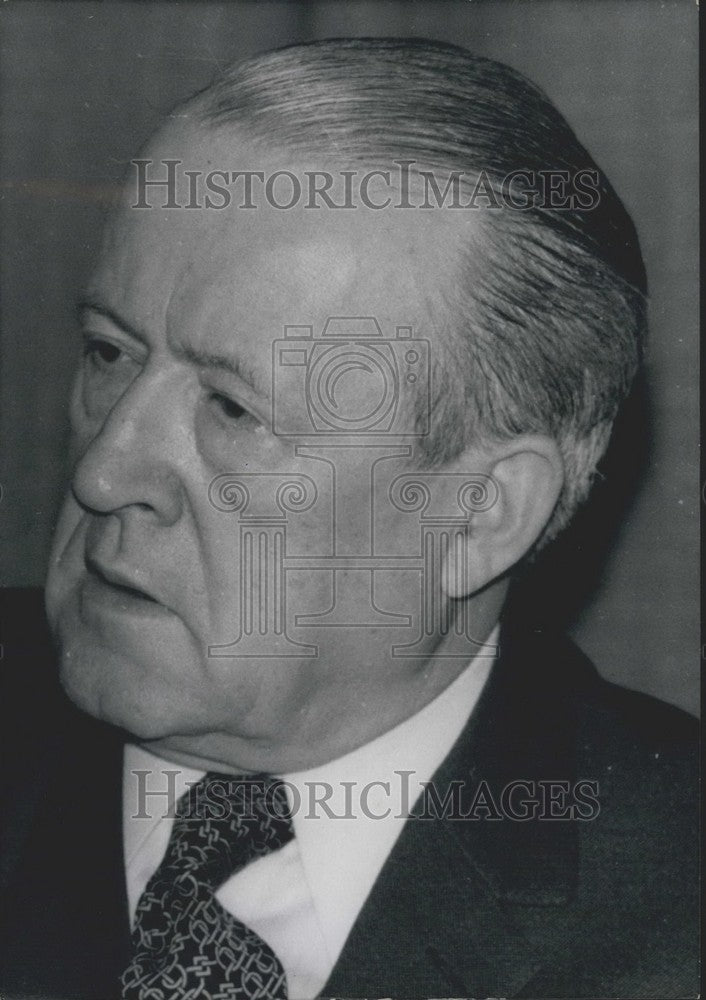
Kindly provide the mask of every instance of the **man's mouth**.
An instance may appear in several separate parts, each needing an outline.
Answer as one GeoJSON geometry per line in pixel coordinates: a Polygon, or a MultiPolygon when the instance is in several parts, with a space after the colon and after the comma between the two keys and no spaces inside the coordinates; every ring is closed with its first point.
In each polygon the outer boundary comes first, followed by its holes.
{"type": "Polygon", "coordinates": [[[88,573],[86,584],[90,594],[99,598],[108,598],[116,605],[122,607],[126,610],[144,607],[148,605],[155,609],[159,608],[164,609],[164,605],[151,593],[140,586],[137,580],[137,575],[115,567],[111,567],[101,563],[87,555],[86,560],[86,566],[88,573]]]}
{"type": "Polygon", "coordinates": [[[159,603],[147,593],[139,589],[133,587],[115,583],[109,583],[117,593],[121,593],[127,596],[139,598],[155,603],[159,603]]]}

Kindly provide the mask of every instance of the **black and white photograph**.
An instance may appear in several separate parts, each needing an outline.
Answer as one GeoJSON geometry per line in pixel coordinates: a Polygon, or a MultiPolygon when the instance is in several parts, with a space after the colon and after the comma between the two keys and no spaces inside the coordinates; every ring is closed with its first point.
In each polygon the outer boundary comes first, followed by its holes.
{"type": "Polygon", "coordinates": [[[682,0],[7,0],[0,4],[0,892],[0,1000],[419,1000],[699,997],[699,807],[700,545],[698,251],[698,4],[682,0]]]}

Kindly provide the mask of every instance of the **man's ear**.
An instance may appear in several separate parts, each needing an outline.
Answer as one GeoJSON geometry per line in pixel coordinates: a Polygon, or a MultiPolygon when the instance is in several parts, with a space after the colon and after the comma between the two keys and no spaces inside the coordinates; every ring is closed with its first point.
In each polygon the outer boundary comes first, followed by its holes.
{"type": "MultiPolygon", "coordinates": [[[[473,594],[504,574],[529,551],[542,532],[551,517],[562,489],[564,478],[563,462],[557,444],[549,437],[524,435],[494,447],[485,453],[481,464],[494,483],[496,498],[492,505],[471,515],[467,532],[456,535],[455,543],[448,551],[442,577],[442,590],[449,598],[462,598],[473,594]]],[[[455,468],[479,469],[478,454],[468,454],[454,462],[455,468]]]]}

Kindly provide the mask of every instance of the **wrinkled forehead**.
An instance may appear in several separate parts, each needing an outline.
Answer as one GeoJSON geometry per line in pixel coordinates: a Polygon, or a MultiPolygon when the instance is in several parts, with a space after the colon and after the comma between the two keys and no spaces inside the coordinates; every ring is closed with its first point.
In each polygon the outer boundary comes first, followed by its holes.
{"type": "MultiPolygon", "coordinates": [[[[291,174],[304,184],[313,173],[332,175],[334,185],[343,183],[344,170],[360,166],[310,160],[296,152],[263,150],[233,129],[212,131],[187,118],[177,118],[163,127],[131,166],[119,203],[109,221],[103,250],[91,289],[121,299],[121,308],[130,307],[135,324],[196,324],[210,315],[233,309],[260,316],[275,324],[324,321],[330,315],[374,315],[383,323],[429,322],[433,303],[442,301],[445,286],[458,268],[460,240],[474,239],[474,220],[440,210],[435,213],[389,208],[380,210],[360,204],[352,208],[330,207],[319,199],[314,206],[303,196],[291,207],[284,207],[292,190],[291,174]],[[268,179],[278,174],[278,185],[267,186],[268,179]],[[252,186],[249,196],[245,190],[246,176],[252,186]]],[[[382,202],[375,189],[384,181],[373,177],[367,189],[371,202],[382,202]]]]}

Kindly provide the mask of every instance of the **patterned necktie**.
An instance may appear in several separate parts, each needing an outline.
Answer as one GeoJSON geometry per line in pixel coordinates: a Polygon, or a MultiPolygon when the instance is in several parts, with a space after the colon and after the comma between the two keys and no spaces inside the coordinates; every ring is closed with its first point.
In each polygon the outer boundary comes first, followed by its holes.
{"type": "Polygon", "coordinates": [[[220,885],[250,861],[281,847],[294,836],[284,786],[280,780],[261,774],[238,777],[209,773],[178,800],[173,829],[164,859],[148,883],[138,903],[132,939],[132,959],[122,978],[123,1000],[287,1000],[285,972],[273,951],[258,935],[228,913],[213,895],[220,885]]]}

